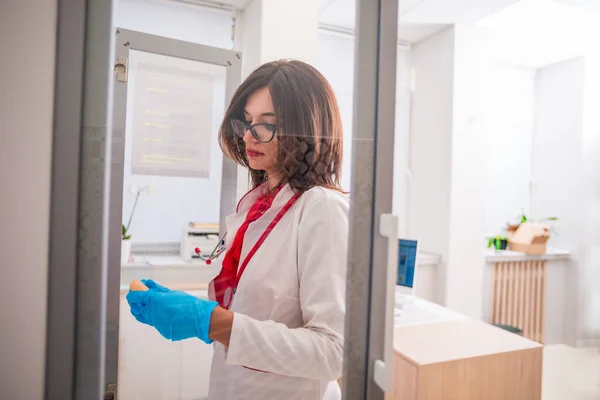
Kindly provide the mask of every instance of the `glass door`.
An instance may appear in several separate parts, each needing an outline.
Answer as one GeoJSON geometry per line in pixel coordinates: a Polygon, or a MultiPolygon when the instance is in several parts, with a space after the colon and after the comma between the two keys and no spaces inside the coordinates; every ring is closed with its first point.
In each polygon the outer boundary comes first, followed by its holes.
{"type": "Polygon", "coordinates": [[[118,29],[115,42],[116,54],[113,112],[113,160],[110,192],[111,216],[111,243],[108,290],[110,300],[115,306],[108,309],[108,320],[118,327],[117,338],[107,350],[112,354],[118,353],[118,362],[107,366],[107,377],[118,378],[118,398],[125,400],[142,398],[163,399],[199,399],[206,396],[212,348],[198,341],[170,342],[161,337],[155,329],[137,322],[131,314],[125,297],[131,280],[149,278],[171,288],[186,291],[200,297],[206,297],[206,284],[220,271],[219,259],[208,264],[197,257],[196,248],[203,254],[212,250],[211,242],[218,241],[222,217],[233,213],[235,208],[238,167],[221,154],[217,133],[230,97],[239,84],[241,76],[241,55],[235,52],[122,29],[118,29]]]}
{"type": "MultiPolygon", "coordinates": [[[[113,30],[111,6],[90,2],[86,13],[77,14],[75,21],[86,27],[85,47],[79,60],[84,67],[81,107],[68,107],[81,113],[81,157],[69,156],[69,166],[79,167],[76,225],[70,228],[77,237],[77,262],[71,262],[68,269],[56,260],[51,263],[51,291],[57,293],[63,280],[68,288],[50,303],[49,357],[48,370],[60,363],[64,348],[72,369],[64,369],[60,388],[49,374],[48,384],[69,399],[202,399],[206,396],[212,347],[190,341],[173,343],[163,340],[156,331],[135,322],[124,299],[130,280],[150,277],[170,287],[203,296],[206,290],[204,286],[219,270],[218,262],[207,265],[194,257],[198,236],[208,243],[222,231],[223,216],[233,212],[245,173],[220,153],[216,135],[217,125],[241,77],[241,57],[240,53],[122,29],[113,30]],[[64,321],[74,333],[74,339],[60,331],[64,321]],[[74,396],[67,395],[73,387],[74,396]]],[[[347,399],[382,399],[390,386],[392,367],[393,279],[389,278],[395,267],[396,220],[391,214],[397,26],[397,0],[357,1],[354,111],[349,253],[344,354],[343,396],[347,399]]],[[[64,208],[53,211],[53,223],[64,215],[64,208]]],[[[55,255],[62,247],[52,246],[55,255]]],[[[64,29],[66,18],[58,25],[64,29]]]]}

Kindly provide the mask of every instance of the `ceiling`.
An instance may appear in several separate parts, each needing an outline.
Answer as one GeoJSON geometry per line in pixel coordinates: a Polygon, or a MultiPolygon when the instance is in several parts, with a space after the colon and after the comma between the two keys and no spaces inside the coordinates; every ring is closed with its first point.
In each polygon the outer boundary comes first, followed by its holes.
{"type": "MultiPolygon", "coordinates": [[[[472,22],[518,0],[399,0],[399,39],[411,43],[418,42],[427,38],[442,30],[450,24],[466,21],[472,22]]],[[[356,0],[317,0],[320,24],[340,29],[344,31],[353,31],[355,27],[356,11],[356,0]]],[[[220,4],[238,9],[244,9],[252,0],[177,0],[200,4],[220,4]]],[[[599,0],[563,0],[584,3],[599,0]]]]}
{"type": "MultiPolygon", "coordinates": [[[[412,44],[419,42],[456,23],[472,23],[485,29],[487,40],[486,51],[491,58],[498,62],[525,68],[535,69],[567,59],[585,54],[591,46],[597,46],[594,38],[600,37],[600,0],[400,0],[399,5],[399,39],[412,44]]],[[[355,0],[319,0],[319,23],[338,27],[348,30],[354,30],[356,9],[355,0]]]]}
{"type": "MultiPolygon", "coordinates": [[[[429,38],[452,24],[461,23],[473,23],[491,33],[487,48],[492,57],[500,62],[533,69],[582,54],[594,43],[594,37],[600,37],[600,0],[399,0],[399,40],[413,44],[429,38]]],[[[346,32],[353,32],[355,27],[356,11],[356,0],[312,0],[317,2],[320,26],[346,32]]],[[[246,7],[252,0],[177,0],[198,3],[218,3],[239,9],[246,7]]]]}
{"type": "MultiPolygon", "coordinates": [[[[462,22],[473,22],[518,0],[401,0],[399,4],[399,39],[411,43],[415,43],[428,38],[451,24],[462,22]]],[[[318,0],[319,8],[319,21],[323,24],[342,28],[346,30],[354,30],[356,14],[356,0],[318,0]]]]}
{"type": "Polygon", "coordinates": [[[475,26],[484,28],[488,39],[486,51],[489,57],[500,62],[535,69],[569,59],[587,54],[592,48],[597,48],[600,35],[600,0],[589,1],[577,0],[522,0],[518,2],[476,22],[475,26]]]}

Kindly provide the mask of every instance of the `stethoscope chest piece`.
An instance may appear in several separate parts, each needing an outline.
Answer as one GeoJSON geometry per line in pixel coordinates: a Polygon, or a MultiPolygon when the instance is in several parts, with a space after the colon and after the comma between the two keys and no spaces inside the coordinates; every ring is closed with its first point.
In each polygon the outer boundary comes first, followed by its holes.
{"type": "Polygon", "coordinates": [[[196,247],[194,250],[201,260],[206,262],[207,265],[211,265],[213,260],[217,259],[226,249],[225,243],[225,239],[227,232],[225,232],[219,239],[219,241],[208,257],[203,256],[200,248],[196,247]]]}

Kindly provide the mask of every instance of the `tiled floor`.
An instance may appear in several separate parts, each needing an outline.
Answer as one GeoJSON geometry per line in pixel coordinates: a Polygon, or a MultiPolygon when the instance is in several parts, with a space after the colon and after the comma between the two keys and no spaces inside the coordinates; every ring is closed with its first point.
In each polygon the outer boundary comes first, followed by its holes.
{"type": "Polygon", "coordinates": [[[543,400],[600,400],[600,351],[596,348],[577,349],[563,345],[554,345],[545,347],[544,352],[543,377],[543,400]]]}

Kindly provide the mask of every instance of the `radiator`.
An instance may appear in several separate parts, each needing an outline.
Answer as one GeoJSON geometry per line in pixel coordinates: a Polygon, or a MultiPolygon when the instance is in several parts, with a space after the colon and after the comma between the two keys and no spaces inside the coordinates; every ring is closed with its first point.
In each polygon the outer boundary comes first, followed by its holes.
{"type": "Polygon", "coordinates": [[[544,326],[546,271],[546,261],[509,261],[495,263],[492,284],[492,323],[516,327],[522,330],[523,336],[540,343],[544,343],[544,326]]]}

